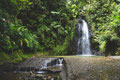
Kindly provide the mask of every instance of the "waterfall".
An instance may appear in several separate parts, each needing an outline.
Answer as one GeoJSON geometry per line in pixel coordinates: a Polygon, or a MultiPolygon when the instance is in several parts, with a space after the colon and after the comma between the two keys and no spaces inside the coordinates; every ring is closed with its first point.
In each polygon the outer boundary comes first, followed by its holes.
{"type": "Polygon", "coordinates": [[[52,59],[45,60],[43,65],[39,68],[39,71],[43,69],[46,69],[50,67],[56,67],[54,66],[58,67],[56,66],[61,66],[62,68],[64,59],[62,58],[56,58],[58,59],[50,60],[52,59]]]}
{"type": "Polygon", "coordinates": [[[91,54],[90,45],[89,34],[88,27],[87,23],[83,20],[82,21],[83,25],[82,30],[82,55],[90,55],[91,54]]]}
{"type": "Polygon", "coordinates": [[[58,65],[61,66],[63,65],[63,57],[62,59],[58,59],[59,63],[58,65]]]}
{"type": "Polygon", "coordinates": [[[91,55],[90,44],[89,35],[88,26],[86,22],[84,21],[86,20],[80,20],[78,24],[77,22],[76,29],[76,40],[75,38],[76,42],[77,46],[76,44],[76,49],[77,51],[75,52],[79,55],[82,54],[83,55],[87,55],[85,56],[89,55],[87,56],[91,55]]]}

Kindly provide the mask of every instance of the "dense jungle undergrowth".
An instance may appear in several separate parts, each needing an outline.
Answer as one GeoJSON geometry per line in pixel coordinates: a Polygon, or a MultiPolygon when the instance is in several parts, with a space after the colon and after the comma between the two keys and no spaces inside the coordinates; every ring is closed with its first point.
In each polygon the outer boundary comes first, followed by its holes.
{"type": "Polygon", "coordinates": [[[39,55],[75,55],[73,48],[75,29],[76,20],[80,18],[85,19],[88,23],[91,35],[90,34],[91,44],[91,48],[95,54],[99,55],[120,55],[120,0],[0,0],[0,52],[1,62],[5,59],[9,61],[9,60],[14,59],[22,60],[22,56],[24,58],[30,57],[32,55],[36,55],[33,53],[40,52],[39,55]]]}

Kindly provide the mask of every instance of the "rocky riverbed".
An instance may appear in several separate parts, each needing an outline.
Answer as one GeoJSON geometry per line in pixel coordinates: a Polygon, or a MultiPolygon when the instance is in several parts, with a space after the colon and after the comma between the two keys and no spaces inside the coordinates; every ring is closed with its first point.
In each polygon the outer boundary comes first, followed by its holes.
{"type": "Polygon", "coordinates": [[[98,57],[95,56],[91,57],[72,57],[72,59],[70,58],[65,58],[65,59],[67,66],[67,75],[68,73],[67,79],[70,80],[120,80],[120,59],[111,58],[107,57],[98,57]]]}
{"type": "Polygon", "coordinates": [[[109,57],[93,56],[89,57],[79,56],[63,56],[62,58],[56,57],[36,57],[28,59],[21,63],[17,64],[9,64],[1,65],[0,68],[0,76],[2,80],[35,80],[120,80],[120,58],[116,57],[109,57]],[[49,67],[43,70],[44,71],[46,71],[46,74],[41,74],[41,71],[39,74],[34,71],[38,71],[44,64],[45,66],[45,62],[49,63],[49,67]],[[61,63],[63,64],[62,67],[55,66],[53,65],[58,63],[57,60],[59,59],[63,59],[65,60],[61,63]],[[21,71],[25,71],[25,72],[21,74],[17,73],[14,73],[15,70],[21,71]],[[14,72],[11,72],[12,71],[14,72]],[[36,78],[37,76],[37,79],[36,78]]]}

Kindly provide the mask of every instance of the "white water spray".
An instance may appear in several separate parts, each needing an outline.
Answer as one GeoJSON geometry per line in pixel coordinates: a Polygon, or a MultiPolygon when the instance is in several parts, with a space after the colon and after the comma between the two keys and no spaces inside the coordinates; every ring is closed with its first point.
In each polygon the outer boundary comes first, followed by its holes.
{"type": "Polygon", "coordinates": [[[91,55],[90,45],[89,34],[88,27],[87,23],[83,20],[82,21],[83,24],[82,29],[82,55],[91,55]]]}
{"type": "Polygon", "coordinates": [[[90,45],[89,32],[87,22],[86,24],[85,20],[80,20],[78,24],[76,26],[76,31],[77,37],[76,35],[75,41],[77,42],[77,46],[76,50],[78,50],[76,52],[78,55],[85,56],[94,56],[91,54],[90,45]],[[82,54],[83,55],[81,55],[81,54],[82,54]]]}
{"type": "Polygon", "coordinates": [[[61,66],[63,65],[63,59],[58,59],[59,63],[58,65],[61,66]]]}

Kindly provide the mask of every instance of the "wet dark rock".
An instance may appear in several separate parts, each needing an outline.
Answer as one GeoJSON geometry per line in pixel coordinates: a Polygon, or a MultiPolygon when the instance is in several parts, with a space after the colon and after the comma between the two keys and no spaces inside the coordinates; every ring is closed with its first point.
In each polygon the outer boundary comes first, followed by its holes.
{"type": "Polygon", "coordinates": [[[78,41],[80,41],[79,45],[82,45],[81,40],[82,42],[82,37],[81,39],[82,35],[82,22],[80,22],[82,20],[79,20],[79,24],[78,22],[76,25],[74,37],[73,50],[75,53],[80,54],[81,53],[82,55],[82,46],[79,46],[79,50],[78,47],[78,41]],[[79,28],[79,26],[80,26],[80,27],[79,28]]]}
{"type": "Polygon", "coordinates": [[[57,58],[53,58],[41,57],[37,57],[35,58],[31,58],[26,60],[22,63],[18,65],[18,68],[27,67],[25,68],[30,68],[30,67],[35,69],[39,69],[43,64],[44,66],[44,64],[46,60],[51,61],[57,58]]]}
{"type": "Polygon", "coordinates": [[[7,72],[14,71],[17,66],[17,63],[3,63],[5,64],[1,64],[0,67],[0,72],[7,72]]]}

